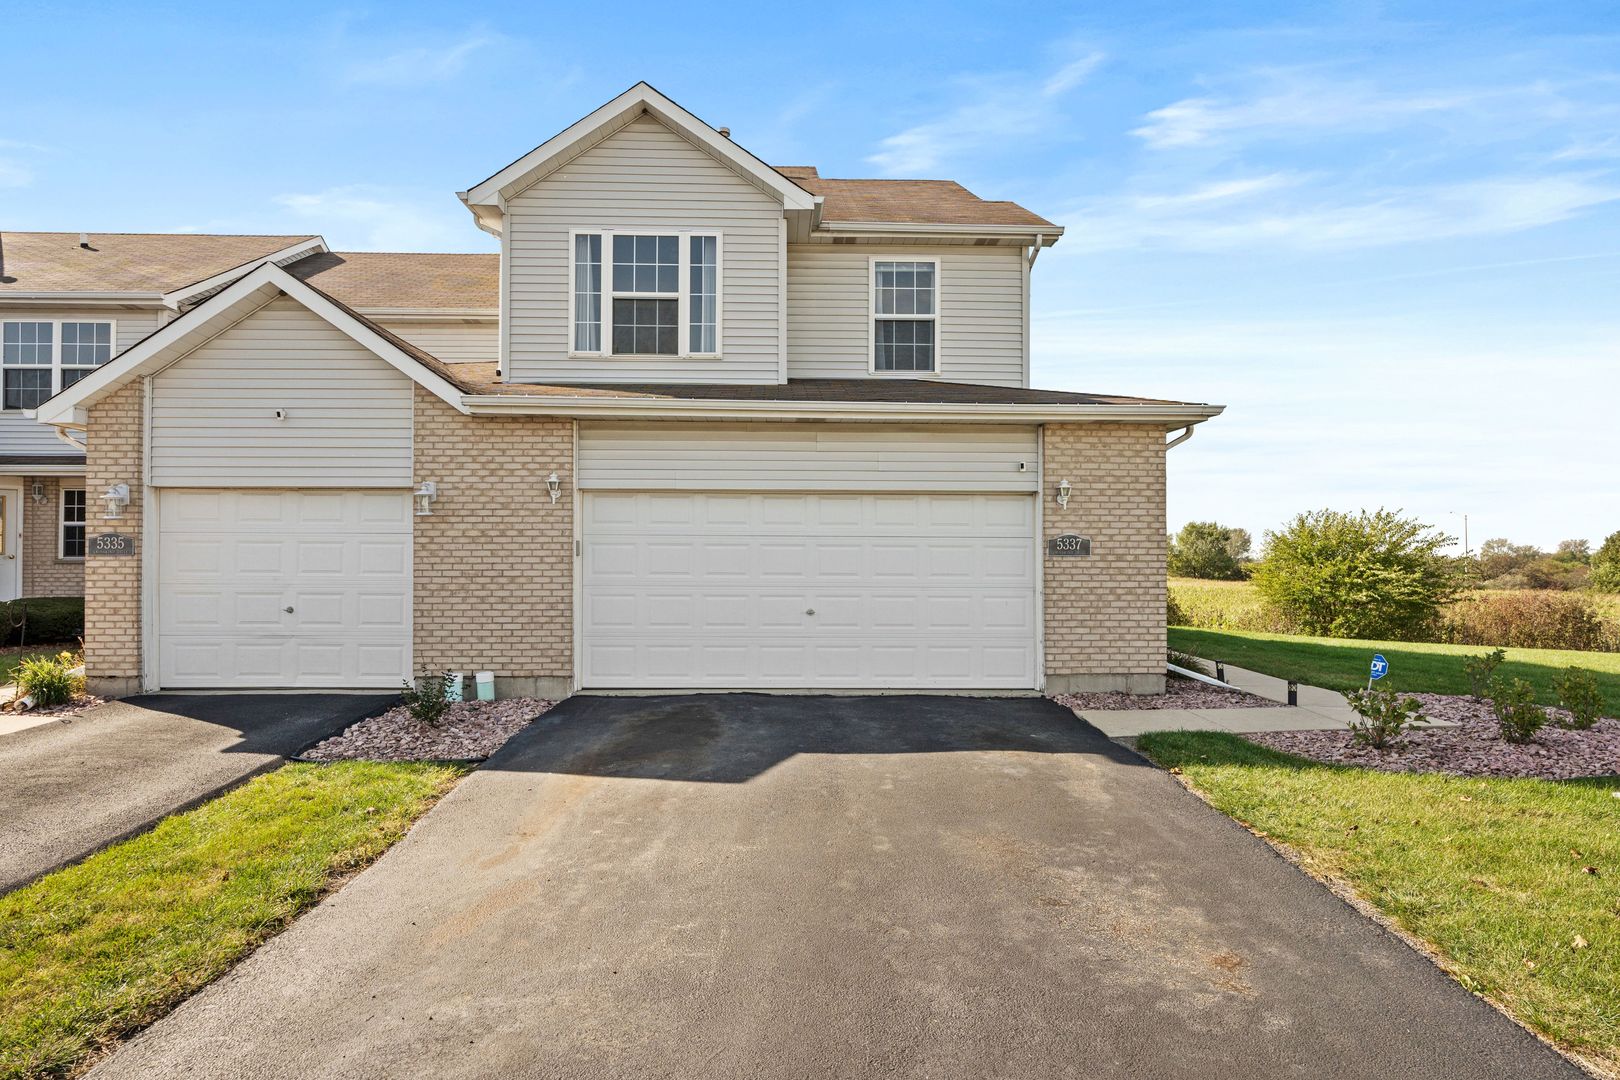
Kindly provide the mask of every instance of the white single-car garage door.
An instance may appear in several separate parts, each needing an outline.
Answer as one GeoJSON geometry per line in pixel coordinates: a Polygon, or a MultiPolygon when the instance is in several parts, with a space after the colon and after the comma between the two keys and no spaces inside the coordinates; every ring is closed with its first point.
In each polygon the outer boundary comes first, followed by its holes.
{"type": "Polygon", "coordinates": [[[400,687],[410,668],[410,546],[412,521],[409,494],[391,491],[294,491],[163,490],[159,498],[158,644],[160,684],[165,688],[266,687],[400,687]]]}
{"type": "Polygon", "coordinates": [[[584,498],[583,685],[588,688],[1031,688],[1036,680],[1034,497],[1028,494],[846,494],[702,492],[586,492],[584,498]]]}

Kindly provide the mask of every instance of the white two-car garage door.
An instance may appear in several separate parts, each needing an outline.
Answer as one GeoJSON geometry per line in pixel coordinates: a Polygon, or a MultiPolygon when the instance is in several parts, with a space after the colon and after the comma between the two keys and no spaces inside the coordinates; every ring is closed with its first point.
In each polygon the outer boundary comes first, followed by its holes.
{"type": "Polygon", "coordinates": [[[690,492],[586,492],[584,502],[582,685],[588,688],[1030,688],[1036,679],[1034,500],[1029,494],[850,494],[690,492]]]}
{"type": "Polygon", "coordinates": [[[389,491],[271,491],[163,490],[159,501],[158,646],[160,685],[165,688],[266,687],[399,687],[409,672],[411,507],[408,493],[389,491]]]}

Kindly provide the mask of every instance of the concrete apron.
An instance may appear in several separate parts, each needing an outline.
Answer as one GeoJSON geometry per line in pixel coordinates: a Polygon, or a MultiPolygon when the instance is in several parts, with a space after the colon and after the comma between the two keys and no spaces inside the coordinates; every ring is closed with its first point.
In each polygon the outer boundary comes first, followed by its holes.
{"type": "MultiPolygon", "coordinates": [[[[1346,704],[1342,693],[1303,684],[1298,686],[1298,706],[1209,709],[1174,709],[1076,710],[1077,714],[1112,738],[1132,738],[1151,731],[1185,730],[1218,731],[1241,734],[1280,731],[1321,730],[1344,730],[1356,715],[1346,704]]],[[[1287,701],[1286,680],[1226,664],[1227,682],[1249,693],[1278,702],[1287,701]]],[[[1430,727],[1456,726],[1448,721],[1430,721],[1430,727]]]]}

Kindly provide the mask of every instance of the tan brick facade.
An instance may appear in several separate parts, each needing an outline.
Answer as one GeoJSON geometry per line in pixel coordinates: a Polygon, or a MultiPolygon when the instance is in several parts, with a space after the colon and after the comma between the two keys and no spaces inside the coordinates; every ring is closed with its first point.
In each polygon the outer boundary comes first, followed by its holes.
{"type": "Polygon", "coordinates": [[[83,478],[23,477],[22,595],[31,597],[84,595],[84,563],[82,559],[64,560],[59,557],[60,543],[61,494],[62,487],[85,488],[83,478]],[[36,501],[33,496],[34,483],[41,485],[44,501],[36,501]]]}
{"type": "Polygon", "coordinates": [[[1166,486],[1164,434],[1161,428],[1111,424],[1051,424],[1043,428],[1043,540],[1070,532],[1092,539],[1090,557],[1044,558],[1045,664],[1048,690],[1111,689],[1162,693],[1165,674],[1166,612],[1166,486]],[[1056,486],[1066,478],[1073,489],[1066,509],[1060,508],[1055,497],[1056,486]]]}
{"type": "Polygon", "coordinates": [[[501,694],[561,695],[571,691],[573,664],[573,532],[574,422],[542,417],[466,417],[420,387],[415,391],[415,480],[435,482],[438,492],[431,516],[414,519],[414,656],[416,671],[495,671],[501,694]],[[561,498],[553,505],[544,479],[554,471],[563,482],[561,498]]]}
{"type": "Polygon", "coordinates": [[[130,503],[119,520],[104,521],[102,504],[96,503],[89,508],[87,533],[92,536],[118,532],[135,538],[135,557],[88,557],[83,567],[86,604],[86,671],[92,692],[116,696],[138,692],[141,672],[141,636],[140,632],[142,517],[144,383],[137,378],[90,407],[86,479],[87,490],[100,493],[116,482],[129,484],[130,503]]]}

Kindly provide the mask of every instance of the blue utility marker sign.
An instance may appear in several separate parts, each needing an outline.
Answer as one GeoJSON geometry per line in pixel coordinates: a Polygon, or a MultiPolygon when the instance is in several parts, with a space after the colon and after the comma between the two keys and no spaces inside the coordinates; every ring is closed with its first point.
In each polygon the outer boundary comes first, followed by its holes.
{"type": "Polygon", "coordinates": [[[1370,680],[1379,680],[1386,676],[1388,672],[1388,663],[1385,657],[1381,654],[1375,654],[1371,661],[1370,672],[1370,680]]]}

